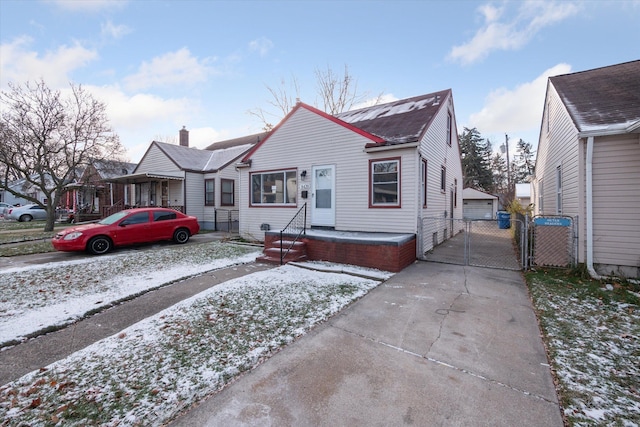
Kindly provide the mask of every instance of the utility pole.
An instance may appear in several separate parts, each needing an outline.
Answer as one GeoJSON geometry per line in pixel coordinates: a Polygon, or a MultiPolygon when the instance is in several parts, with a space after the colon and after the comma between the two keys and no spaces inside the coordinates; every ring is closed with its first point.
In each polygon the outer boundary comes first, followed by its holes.
{"type": "Polygon", "coordinates": [[[510,193],[511,189],[510,168],[509,156],[508,143],[509,139],[508,134],[505,133],[505,143],[500,147],[502,153],[506,153],[507,176],[507,193],[510,193]]]}
{"type": "Polygon", "coordinates": [[[509,152],[508,145],[509,139],[508,134],[505,133],[505,140],[506,154],[507,174],[507,189],[510,194],[511,191],[511,184],[510,173],[509,152]]]}

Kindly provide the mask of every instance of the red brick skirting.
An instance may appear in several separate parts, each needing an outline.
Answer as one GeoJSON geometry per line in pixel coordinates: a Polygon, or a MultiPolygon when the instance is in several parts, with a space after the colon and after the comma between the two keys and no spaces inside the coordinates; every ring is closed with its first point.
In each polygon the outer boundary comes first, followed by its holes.
{"type": "MultiPolygon", "coordinates": [[[[306,243],[307,260],[326,261],[379,269],[385,271],[398,272],[415,261],[416,257],[416,236],[408,234],[402,239],[385,239],[384,234],[380,232],[379,239],[374,236],[363,239],[346,238],[338,236],[326,236],[304,235],[299,239],[306,243]]],[[[270,247],[272,243],[280,239],[279,233],[267,232],[265,236],[265,248],[270,247]]],[[[367,233],[369,237],[373,233],[367,233]]]]}

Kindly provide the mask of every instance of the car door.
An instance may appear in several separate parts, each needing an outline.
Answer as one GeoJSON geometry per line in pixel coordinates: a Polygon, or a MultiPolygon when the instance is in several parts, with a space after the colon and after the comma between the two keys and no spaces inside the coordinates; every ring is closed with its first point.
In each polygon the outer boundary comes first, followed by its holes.
{"type": "Polygon", "coordinates": [[[151,229],[150,231],[153,236],[154,240],[170,240],[173,236],[174,229],[177,216],[177,212],[159,211],[154,211],[152,220],[151,229]]]}
{"type": "Polygon", "coordinates": [[[126,245],[146,242],[154,240],[152,239],[150,231],[150,211],[143,211],[141,212],[134,212],[121,220],[118,225],[118,230],[113,238],[115,245],[126,245]]]}

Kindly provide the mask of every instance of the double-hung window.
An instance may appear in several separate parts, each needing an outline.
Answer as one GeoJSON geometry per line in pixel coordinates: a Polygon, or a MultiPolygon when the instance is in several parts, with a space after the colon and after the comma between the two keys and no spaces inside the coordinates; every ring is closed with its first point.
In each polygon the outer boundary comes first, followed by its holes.
{"type": "Polygon", "coordinates": [[[284,170],[282,171],[273,171],[251,174],[251,205],[296,205],[297,189],[296,170],[284,170]]]}
{"type": "Polygon", "coordinates": [[[370,160],[370,202],[373,207],[400,207],[400,158],[381,160],[370,160]]]}
{"type": "Polygon", "coordinates": [[[215,179],[205,179],[205,206],[215,206],[215,179]]]}
{"type": "Polygon", "coordinates": [[[228,179],[221,179],[221,206],[234,206],[234,190],[235,184],[234,180],[228,179]]]}
{"type": "Polygon", "coordinates": [[[562,188],[562,168],[560,164],[556,169],[556,214],[561,215],[562,213],[562,198],[563,200],[562,193],[563,193],[562,188]]]}
{"type": "Polygon", "coordinates": [[[422,175],[421,182],[422,204],[426,209],[427,205],[427,179],[428,175],[427,174],[428,170],[427,168],[428,164],[426,159],[422,159],[421,164],[422,170],[421,177],[422,175]]]}

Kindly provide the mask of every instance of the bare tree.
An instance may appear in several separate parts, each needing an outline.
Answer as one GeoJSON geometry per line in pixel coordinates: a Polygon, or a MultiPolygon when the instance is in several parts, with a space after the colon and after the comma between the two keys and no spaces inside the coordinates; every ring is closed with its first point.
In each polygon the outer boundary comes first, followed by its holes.
{"type": "Polygon", "coordinates": [[[263,129],[268,132],[274,128],[273,121],[278,121],[287,114],[295,105],[299,99],[300,93],[299,86],[296,77],[292,76],[289,85],[284,78],[281,79],[279,87],[275,88],[268,86],[265,87],[272,97],[267,103],[275,108],[276,112],[272,113],[260,107],[249,111],[248,113],[257,117],[264,124],[263,129]],[[295,98],[290,94],[295,93],[295,98]]]}
{"type": "MultiPolygon", "coordinates": [[[[350,73],[346,64],[343,75],[338,75],[329,67],[325,70],[315,69],[318,98],[315,102],[315,106],[331,115],[335,115],[348,110],[368,99],[369,93],[358,93],[356,80],[350,73]]],[[[276,109],[276,113],[269,112],[262,108],[257,108],[248,112],[257,117],[263,122],[265,131],[273,129],[272,120],[280,121],[293,108],[300,98],[300,90],[297,80],[293,75],[289,86],[283,78],[279,87],[275,88],[266,85],[272,99],[267,103],[276,109]]],[[[380,104],[382,98],[382,93],[377,96],[372,105],[380,104]]]]}
{"type": "MultiPolygon", "coordinates": [[[[318,87],[317,90],[322,106],[318,108],[332,115],[335,115],[351,109],[356,105],[364,102],[368,97],[369,93],[358,93],[357,82],[355,78],[349,73],[348,67],[345,63],[343,76],[335,74],[329,66],[326,70],[315,69],[318,87]]],[[[383,94],[379,94],[373,105],[379,104],[383,94]]]]}
{"type": "Polygon", "coordinates": [[[46,208],[48,214],[44,231],[53,231],[56,212],[66,185],[77,179],[90,162],[106,159],[117,160],[123,157],[124,151],[118,137],[109,126],[105,105],[95,99],[79,85],[70,84],[71,90],[68,96],[63,96],[60,91],[51,90],[42,80],[34,83],[9,84],[9,91],[2,91],[0,95],[2,122],[0,129],[0,163],[4,164],[1,169],[0,188],[46,208]],[[10,185],[15,178],[24,180],[24,185],[19,188],[10,185]],[[33,190],[41,191],[45,200],[39,200],[33,190]]]}

